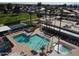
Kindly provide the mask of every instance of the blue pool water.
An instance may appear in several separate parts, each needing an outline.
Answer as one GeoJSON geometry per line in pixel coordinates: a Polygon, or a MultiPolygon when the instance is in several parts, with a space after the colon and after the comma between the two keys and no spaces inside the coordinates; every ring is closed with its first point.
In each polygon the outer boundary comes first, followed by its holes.
{"type": "Polygon", "coordinates": [[[69,54],[71,50],[71,49],[61,44],[59,44],[59,52],[58,49],[58,45],[57,45],[53,48],[60,53],[60,54],[65,55],[69,54]]]}
{"type": "Polygon", "coordinates": [[[16,41],[20,43],[28,41],[29,37],[23,33],[18,35],[17,35],[13,37],[16,41]]]}
{"type": "Polygon", "coordinates": [[[46,38],[41,36],[37,34],[31,35],[33,36],[28,36],[23,33],[18,35],[17,35],[13,37],[17,42],[25,42],[28,46],[29,47],[33,49],[31,50],[35,50],[35,51],[39,49],[43,46],[47,44],[48,44],[49,40],[48,42],[48,38],[47,40],[46,38]]]}
{"type": "Polygon", "coordinates": [[[34,34],[36,35],[31,36],[29,40],[29,42],[27,42],[28,46],[34,50],[38,50],[39,49],[43,46],[47,44],[48,44],[49,41],[45,38],[37,34],[34,34]]]}

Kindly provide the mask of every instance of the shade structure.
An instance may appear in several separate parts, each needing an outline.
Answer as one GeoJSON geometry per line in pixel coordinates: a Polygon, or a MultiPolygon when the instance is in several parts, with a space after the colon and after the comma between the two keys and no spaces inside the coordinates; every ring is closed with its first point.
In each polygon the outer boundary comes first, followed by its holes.
{"type": "Polygon", "coordinates": [[[6,31],[11,30],[11,28],[7,26],[1,26],[0,28],[0,32],[2,32],[6,31]]]}
{"type": "Polygon", "coordinates": [[[72,12],[69,11],[64,9],[63,12],[70,13],[72,12]]]}
{"type": "Polygon", "coordinates": [[[12,29],[10,30],[15,30],[16,29],[25,27],[27,24],[21,23],[17,24],[10,25],[8,26],[12,29]]]}
{"type": "Polygon", "coordinates": [[[77,10],[73,10],[74,12],[79,13],[79,11],[77,10]]]}
{"type": "MultiPolygon", "coordinates": [[[[73,33],[72,32],[61,29],[61,32],[66,34],[69,35],[79,38],[79,34],[73,33]]],[[[43,24],[42,25],[42,26],[53,29],[57,31],[59,31],[59,28],[58,28],[51,26],[43,24]]]]}

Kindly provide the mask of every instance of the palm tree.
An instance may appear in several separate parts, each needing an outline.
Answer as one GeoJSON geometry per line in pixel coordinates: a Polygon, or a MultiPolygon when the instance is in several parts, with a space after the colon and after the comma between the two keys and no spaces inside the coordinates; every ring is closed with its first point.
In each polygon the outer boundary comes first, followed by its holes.
{"type": "Polygon", "coordinates": [[[30,24],[31,26],[32,24],[32,12],[29,12],[30,24]]]}
{"type": "Polygon", "coordinates": [[[47,54],[44,53],[45,48],[43,45],[41,49],[43,51],[39,54],[42,56],[47,54]]]}
{"type": "Polygon", "coordinates": [[[47,5],[44,5],[45,11],[45,15],[44,13],[45,17],[46,21],[45,19],[46,23],[49,23],[47,22],[47,5]]]}
{"type": "MultiPolygon", "coordinates": [[[[54,9],[50,8],[49,17],[50,15],[50,20],[49,21],[53,19],[51,18],[52,16],[52,12],[54,17],[55,15],[54,16],[55,12],[55,9],[53,8],[54,9]]],[[[51,54],[52,50],[51,48],[53,47],[54,49],[53,44],[53,36],[55,35],[52,35],[51,45],[49,53],[50,52],[51,54]]],[[[53,21],[51,21],[51,22],[52,22],[53,21]]],[[[49,25],[49,27],[50,27],[50,26],[49,25]]]]}
{"type": "Polygon", "coordinates": [[[37,5],[38,8],[37,9],[36,13],[38,18],[40,19],[42,17],[42,13],[41,15],[40,11],[42,4],[40,1],[37,5]]]}
{"type": "MultiPolygon", "coordinates": [[[[61,25],[63,14],[63,8],[60,8],[60,14],[61,12],[60,17],[59,21],[60,19],[60,24],[59,31],[58,35],[61,33],[61,25]]],[[[59,53],[59,49],[60,39],[58,36],[58,53],[59,53]]]]}
{"type": "Polygon", "coordinates": [[[77,5],[72,6],[75,8],[73,9],[77,9],[77,5]]]}
{"type": "Polygon", "coordinates": [[[52,9],[50,7],[49,18],[50,23],[52,19],[51,20],[52,16],[52,9]]]}
{"type": "MultiPolygon", "coordinates": [[[[50,23],[52,19],[51,20],[52,16],[52,8],[50,8],[49,17],[50,15],[50,21],[49,19],[50,23]]],[[[53,39],[52,40],[50,50],[49,52],[51,53],[52,52],[51,47],[52,47],[53,39]]],[[[50,29],[50,26],[49,27],[50,29]]],[[[51,32],[51,31],[50,30],[50,32],[51,32]]],[[[52,35],[52,37],[53,37],[53,36],[52,35]]]]}
{"type": "MultiPolygon", "coordinates": [[[[48,9],[50,10],[48,16],[49,14],[49,19],[48,22],[46,18],[46,23],[51,25],[52,15],[52,8],[48,9]]],[[[48,48],[49,44],[48,42],[47,49],[47,53],[51,53],[53,51],[51,50],[53,39],[51,43],[50,51],[48,51],[49,46],[48,48]]],[[[45,19],[47,16],[47,6],[45,6],[45,10],[46,8],[45,13],[45,19]]],[[[50,26],[49,27],[50,29],[50,26]]],[[[51,31],[50,30],[50,32],[51,32],[51,31]]]]}
{"type": "Polygon", "coordinates": [[[12,10],[12,5],[13,4],[9,3],[8,2],[7,7],[8,12],[11,12],[12,10]]]}
{"type": "MultiPolygon", "coordinates": [[[[45,16],[46,21],[45,19],[46,22],[44,23],[47,23],[47,5],[44,5],[45,11],[45,15],[44,13],[45,16]]],[[[49,44],[48,42],[47,49],[47,54],[49,52],[48,49],[49,44]]]]}
{"type": "Polygon", "coordinates": [[[71,4],[68,6],[71,8],[74,6],[71,4]]]}
{"type": "Polygon", "coordinates": [[[17,5],[16,5],[13,10],[13,13],[16,13],[18,15],[20,12],[20,7],[17,5]]]}
{"type": "Polygon", "coordinates": [[[1,11],[6,14],[7,14],[8,11],[5,9],[7,8],[5,3],[5,6],[4,4],[0,4],[0,11],[1,11]]]}
{"type": "MultiPolygon", "coordinates": [[[[56,6],[53,8],[53,12],[55,19],[56,20],[56,17],[58,13],[59,8],[56,6]]],[[[54,24],[53,24],[54,26],[56,21],[53,20],[54,24]]]]}
{"type": "Polygon", "coordinates": [[[29,15],[30,24],[28,25],[32,25],[32,13],[33,15],[34,11],[32,11],[32,6],[30,5],[28,6],[30,7],[25,10],[28,12],[25,12],[29,14],[29,15]]]}
{"type": "Polygon", "coordinates": [[[63,8],[66,8],[67,6],[67,4],[63,4],[63,8]]]}

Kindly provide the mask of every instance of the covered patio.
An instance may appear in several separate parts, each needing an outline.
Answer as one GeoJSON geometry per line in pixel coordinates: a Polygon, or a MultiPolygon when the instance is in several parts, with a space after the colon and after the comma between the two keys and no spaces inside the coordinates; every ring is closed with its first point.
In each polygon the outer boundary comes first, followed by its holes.
{"type": "Polygon", "coordinates": [[[7,26],[1,26],[0,28],[0,32],[3,32],[11,30],[11,28],[7,26]]]}
{"type": "Polygon", "coordinates": [[[27,24],[23,23],[20,23],[11,25],[7,26],[12,29],[10,30],[14,30],[23,28],[27,26],[27,24]]]}

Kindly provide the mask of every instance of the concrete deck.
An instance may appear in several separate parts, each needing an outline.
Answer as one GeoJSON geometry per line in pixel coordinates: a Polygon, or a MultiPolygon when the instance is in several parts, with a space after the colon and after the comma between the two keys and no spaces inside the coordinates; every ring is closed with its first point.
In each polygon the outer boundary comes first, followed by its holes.
{"type": "Polygon", "coordinates": [[[13,35],[16,35],[22,33],[26,33],[22,31],[23,32],[20,32],[16,34],[16,33],[5,36],[11,41],[12,44],[13,42],[14,46],[12,49],[12,52],[10,54],[17,52],[21,53],[22,52],[23,52],[28,55],[32,55],[30,51],[32,50],[24,43],[18,43],[13,39],[13,35]]]}
{"type": "MultiPolygon", "coordinates": [[[[21,33],[24,33],[29,35],[38,34],[43,36],[46,37],[47,39],[49,39],[50,42],[49,42],[50,43],[45,46],[45,50],[44,51],[48,56],[61,56],[61,54],[59,54],[57,52],[53,50],[54,46],[52,45],[54,43],[58,42],[58,38],[54,36],[50,37],[45,35],[43,32],[40,31],[40,28],[36,29],[34,32],[28,33],[24,31],[17,32],[6,36],[14,44],[14,47],[12,48],[12,52],[9,55],[14,54],[15,52],[19,52],[19,53],[24,52],[24,54],[29,56],[33,56],[33,54],[31,52],[32,49],[28,47],[27,44],[24,43],[18,43],[13,38],[13,36],[21,33]],[[49,54],[45,52],[50,51],[51,48],[53,51],[52,53],[49,54]],[[54,42],[52,43],[52,42],[54,42]],[[52,48],[51,47],[52,46],[52,48]],[[51,43],[52,43],[52,44],[51,43]]],[[[69,44],[75,48],[72,44],[69,44]]],[[[65,42],[67,44],[69,45],[67,42],[65,42]]],[[[40,53],[41,51],[37,52],[40,53]]],[[[62,42],[64,42],[63,40],[62,42]]],[[[39,54],[38,54],[39,57],[39,54]]]]}

